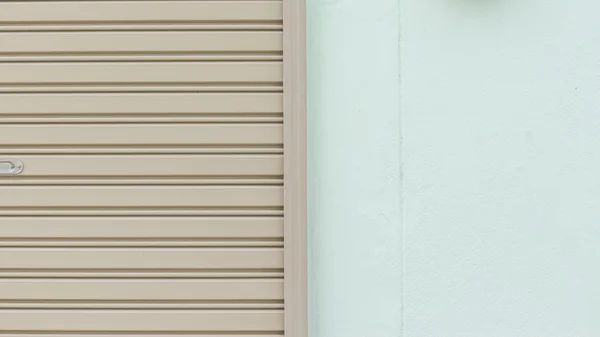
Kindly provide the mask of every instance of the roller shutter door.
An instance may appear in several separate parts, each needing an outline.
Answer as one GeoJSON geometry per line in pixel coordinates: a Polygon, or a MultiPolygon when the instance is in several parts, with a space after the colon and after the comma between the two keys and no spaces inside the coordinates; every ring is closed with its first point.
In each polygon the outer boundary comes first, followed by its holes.
{"type": "Polygon", "coordinates": [[[294,203],[295,196],[302,196],[302,160],[294,145],[285,142],[302,139],[286,114],[301,109],[292,102],[301,100],[286,92],[294,80],[287,53],[284,59],[285,4],[279,0],[89,1],[0,1],[0,337],[15,336],[191,335],[204,336],[302,336],[303,328],[287,314],[302,308],[302,298],[291,309],[287,297],[303,296],[302,266],[292,265],[303,257],[287,257],[303,251],[290,233],[304,226],[287,217],[302,220],[302,202],[294,203]],[[293,279],[289,277],[288,267],[294,269],[293,279]]]}

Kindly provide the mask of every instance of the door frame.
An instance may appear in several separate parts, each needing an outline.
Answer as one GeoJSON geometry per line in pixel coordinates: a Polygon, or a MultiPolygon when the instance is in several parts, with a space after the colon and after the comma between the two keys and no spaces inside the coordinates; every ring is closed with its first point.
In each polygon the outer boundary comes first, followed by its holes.
{"type": "Polygon", "coordinates": [[[284,230],[284,279],[285,337],[308,337],[307,244],[307,237],[306,146],[306,41],[306,7],[305,0],[283,0],[283,44],[284,74],[283,78],[284,98],[284,230]]]}

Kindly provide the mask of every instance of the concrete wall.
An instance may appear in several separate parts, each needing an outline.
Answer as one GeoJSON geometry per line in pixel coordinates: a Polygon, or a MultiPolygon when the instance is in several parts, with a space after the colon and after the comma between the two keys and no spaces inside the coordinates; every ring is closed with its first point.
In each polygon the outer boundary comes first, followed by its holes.
{"type": "Polygon", "coordinates": [[[600,3],[588,0],[376,0],[309,0],[309,49],[311,285],[311,337],[533,337],[600,337],[600,192],[600,3]]]}

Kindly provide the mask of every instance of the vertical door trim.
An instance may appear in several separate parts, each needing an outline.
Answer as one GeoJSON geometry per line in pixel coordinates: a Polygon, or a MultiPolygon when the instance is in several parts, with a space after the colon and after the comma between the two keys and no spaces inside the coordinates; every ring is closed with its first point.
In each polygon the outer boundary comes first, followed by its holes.
{"type": "Polygon", "coordinates": [[[284,72],[284,230],[285,260],[284,267],[285,337],[308,337],[307,289],[307,242],[306,207],[307,201],[306,182],[306,62],[305,31],[306,27],[305,18],[305,0],[283,0],[284,72]]]}

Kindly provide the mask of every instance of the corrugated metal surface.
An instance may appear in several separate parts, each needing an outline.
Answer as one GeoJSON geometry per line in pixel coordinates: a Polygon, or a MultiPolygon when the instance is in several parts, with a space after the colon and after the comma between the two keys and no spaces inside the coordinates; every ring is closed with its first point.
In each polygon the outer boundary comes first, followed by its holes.
{"type": "Polygon", "coordinates": [[[206,336],[282,336],[284,328],[283,303],[283,79],[282,2],[277,0],[165,1],[0,1],[0,158],[20,159],[26,166],[21,175],[0,177],[0,336],[112,336],[188,334],[206,336]]]}

